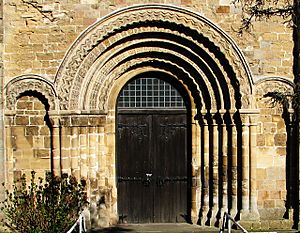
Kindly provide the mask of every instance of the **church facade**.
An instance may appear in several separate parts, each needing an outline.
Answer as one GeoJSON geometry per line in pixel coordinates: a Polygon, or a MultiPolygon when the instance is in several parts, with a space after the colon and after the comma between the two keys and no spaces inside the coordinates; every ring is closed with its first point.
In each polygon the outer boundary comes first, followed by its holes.
{"type": "Polygon", "coordinates": [[[271,105],[263,95],[270,91],[293,91],[292,75],[293,49],[291,30],[276,19],[269,22],[255,22],[252,35],[238,35],[234,29],[239,27],[241,9],[226,0],[202,2],[192,0],[170,1],[133,1],[127,0],[103,1],[93,0],[47,1],[11,0],[2,2],[2,75],[1,170],[0,177],[7,183],[34,170],[42,177],[46,171],[53,171],[57,174],[68,173],[87,180],[90,206],[85,215],[91,227],[107,226],[119,223],[189,222],[209,226],[218,226],[225,212],[229,213],[249,228],[272,228],[289,229],[298,224],[297,189],[298,166],[292,152],[295,144],[291,135],[290,121],[293,113],[271,105]]]}

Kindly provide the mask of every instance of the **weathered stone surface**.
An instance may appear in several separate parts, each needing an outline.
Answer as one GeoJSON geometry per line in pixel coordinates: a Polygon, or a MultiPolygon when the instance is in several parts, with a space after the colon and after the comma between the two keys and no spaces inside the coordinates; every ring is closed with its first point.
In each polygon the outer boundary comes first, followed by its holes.
{"type": "MultiPolygon", "coordinates": [[[[273,219],[269,222],[245,221],[245,226],[251,229],[263,229],[283,227],[290,227],[289,223],[281,222],[287,193],[286,186],[286,142],[287,136],[285,123],[282,117],[282,110],[278,106],[272,107],[263,95],[269,91],[279,90],[290,91],[291,87],[286,80],[292,78],[292,54],[291,29],[272,19],[267,23],[255,21],[253,35],[240,37],[233,29],[239,28],[241,9],[233,6],[229,0],[211,1],[187,0],[159,0],[154,2],[164,4],[160,11],[151,15],[150,11],[143,13],[133,12],[130,21],[125,17],[118,21],[110,22],[108,16],[94,34],[91,33],[103,17],[116,10],[136,4],[143,4],[147,1],[118,0],[114,1],[107,0],[37,1],[38,7],[34,8],[25,1],[10,0],[4,2],[3,16],[5,21],[0,20],[0,31],[1,55],[0,68],[4,84],[9,84],[6,90],[14,90],[10,93],[6,93],[6,110],[12,111],[5,113],[5,133],[8,180],[19,176],[20,172],[29,174],[34,169],[43,176],[45,170],[50,170],[50,154],[55,158],[57,171],[61,170],[88,179],[88,191],[92,201],[90,219],[96,225],[107,226],[117,222],[116,148],[116,104],[119,92],[127,80],[127,75],[136,67],[140,67],[140,72],[159,69],[171,74],[183,84],[183,89],[187,89],[191,105],[201,105],[201,109],[194,106],[190,118],[194,118],[189,130],[193,132],[189,137],[193,147],[189,149],[189,156],[201,175],[207,172],[207,177],[221,178],[217,161],[209,161],[204,173],[203,149],[208,149],[207,154],[211,155],[213,151],[220,152],[220,159],[225,153],[228,159],[221,162],[224,167],[230,166],[223,175],[232,179],[228,183],[232,185],[230,192],[236,193],[238,188],[249,199],[248,183],[256,184],[257,203],[261,219],[273,219]],[[241,105],[258,110],[257,116],[250,124],[247,120],[238,136],[234,135],[231,127],[242,119],[230,119],[226,126],[230,129],[221,133],[222,123],[218,127],[219,136],[213,135],[211,124],[207,136],[203,132],[204,124],[195,116],[205,110],[204,101],[214,103],[216,96],[221,98],[226,95],[235,97],[233,103],[225,103],[233,109],[225,109],[235,112],[235,107],[241,105]],[[188,79],[190,74],[176,62],[177,57],[195,67],[193,56],[197,57],[196,50],[188,49],[183,54],[177,55],[188,44],[192,44],[212,59],[205,64],[215,63],[210,67],[212,74],[218,67],[223,80],[207,87],[210,97],[199,102],[195,99],[205,96],[203,85],[209,84],[209,79],[188,79]],[[178,10],[173,15],[165,10],[169,4],[191,10],[202,15],[213,22],[210,26],[206,22],[187,17],[178,10]],[[237,45],[245,56],[254,77],[245,73],[240,73],[239,66],[232,68],[238,62],[236,52],[231,49],[237,45]],[[127,36],[139,39],[125,42],[133,47],[122,55],[121,40],[127,36]],[[143,35],[154,34],[164,35],[164,41],[168,46],[160,47],[158,42],[143,35]],[[249,99],[245,98],[242,88],[246,85],[245,80],[254,78],[254,85],[247,88],[251,91],[249,99]],[[221,27],[229,36],[221,38],[214,31],[212,25],[221,27]],[[205,140],[213,140],[218,138],[220,144],[230,142],[223,148],[212,149],[210,145],[217,147],[217,143],[205,140]],[[139,56],[150,52],[164,55],[155,59],[139,56]],[[62,75],[60,69],[71,56],[72,60],[62,75]],[[237,42],[228,47],[225,46],[231,36],[237,42]],[[146,25],[150,18],[154,22],[158,21],[157,26],[146,25]],[[152,46],[138,48],[142,40],[152,46]],[[181,37],[189,43],[177,43],[176,39],[181,37]],[[69,72],[78,79],[67,80],[69,72]],[[60,88],[69,96],[61,96],[59,92],[60,88]],[[96,75],[88,81],[84,78],[92,74],[96,75]],[[253,156],[257,156],[254,164],[246,163],[252,161],[253,156]],[[225,92],[218,96],[217,88],[225,92]],[[68,111],[62,103],[63,102],[73,111],[68,111]],[[278,80],[275,76],[288,78],[284,80],[278,80]],[[185,35],[187,28],[191,29],[189,34],[185,35]],[[175,56],[174,60],[163,60],[175,56]],[[180,24],[180,30],[173,29],[180,24]],[[72,51],[72,44],[78,50],[72,51]],[[129,62],[135,56],[140,58],[129,62]],[[224,60],[229,63],[219,65],[224,60]],[[242,102],[236,105],[236,99],[242,102]],[[236,171],[236,167],[245,169],[236,171]],[[126,77],[122,76],[129,69],[126,77]],[[236,91],[231,87],[236,84],[236,91]],[[218,171],[213,174],[208,173],[212,171],[218,171]],[[243,95],[239,100],[240,91],[243,95]],[[251,177],[256,171],[256,177],[251,177]],[[240,79],[234,80],[235,75],[240,79]],[[234,156],[239,158],[233,161],[234,156]]],[[[193,199],[193,210],[198,216],[202,189],[191,190],[193,199]]],[[[201,187],[204,177],[200,177],[193,185],[201,187]]],[[[210,114],[215,110],[226,111],[210,105],[210,114]]],[[[219,78],[216,74],[208,76],[212,79],[219,78]]],[[[194,68],[197,72],[205,65],[194,68]]],[[[222,192],[222,181],[218,186],[222,192]]],[[[239,205],[244,204],[239,198],[239,205]]],[[[248,117],[240,116],[244,120],[248,117]]]]}

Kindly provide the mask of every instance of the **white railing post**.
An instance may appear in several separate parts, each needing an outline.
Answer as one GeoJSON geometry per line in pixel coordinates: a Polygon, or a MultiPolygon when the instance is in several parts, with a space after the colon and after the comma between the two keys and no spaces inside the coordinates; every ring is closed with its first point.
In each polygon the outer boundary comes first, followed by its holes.
{"type": "Polygon", "coordinates": [[[84,221],[84,217],[81,213],[78,219],[75,223],[69,230],[69,231],[66,232],[68,233],[72,233],[77,225],[79,225],[79,233],[83,233],[86,232],[84,221]]]}
{"type": "Polygon", "coordinates": [[[234,224],[241,230],[242,230],[243,233],[248,233],[248,231],[244,228],[237,222],[227,213],[226,212],[224,213],[223,222],[221,228],[219,232],[219,233],[223,233],[225,232],[226,224],[227,222],[227,232],[230,233],[231,233],[232,224],[234,224]]]}
{"type": "Polygon", "coordinates": [[[228,227],[228,233],[231,233],[231,220],[230,216],[226,213],[226,217],[229,219],[227,219],[228,227]]]}

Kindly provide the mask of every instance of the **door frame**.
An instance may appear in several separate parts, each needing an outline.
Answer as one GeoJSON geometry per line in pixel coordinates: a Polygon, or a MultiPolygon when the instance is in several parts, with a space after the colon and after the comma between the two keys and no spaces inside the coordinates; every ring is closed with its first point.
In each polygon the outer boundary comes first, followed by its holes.
{"type": "MultiPolygon", "coordinates": [[[[186,106],[185,111],[186,111],[187,133],[186,139],[187,141],[186,147],[187,159],[186,163],[187,167],[187,173],[186,175],[188,179],[187,184],[187,201],[186,199],[187,207],[186,205],[187,211],[186,222],[190,223],[194,222],[193,211],[195,214],[195,210],[192,209],[196,193],[193,192],[192,184],[193,168],[192,158],[194,153],[192,146],[192,131],[196,131],[192,127],[194,126],[193,122],[195,117],[192,117],[192,110],[190,98],[190,95],[182,84],[182,83],[170,76],[170,75],[163,72],[155,71],[141,73],[127,80],[119,90],[118,95],[116,99],[115,122],[115,178],[116,190],[118,182],[117,180],[118,174],[118,161],[117,157],[118,149],[118,139],[117,141],[118,133],[118,115],[123,113],[130,114],[144,114],[156,112],[152,109],[142,109],[142,108],[134,110],[124,109],[118,109],[118,104],[119,96],[123,88],[131,81],[136,78],[148,76],[144,73],[154,73],[156,77],[168,82],[174,87],[178,90],[185,102],[186,106]]],[[[176,114],[182,113],[182,109],[164,109],[158,111],[162,114],[165,114],[171,111],[176,114]]],[[[118,205],[116,205],[116,210],[119,217],[118,209],[118,205]]]]}

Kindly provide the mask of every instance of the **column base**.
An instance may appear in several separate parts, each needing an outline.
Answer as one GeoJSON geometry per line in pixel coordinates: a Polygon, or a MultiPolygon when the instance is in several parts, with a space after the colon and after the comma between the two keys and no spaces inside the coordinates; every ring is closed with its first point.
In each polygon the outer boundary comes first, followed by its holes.
{"type": "Polygon", "coordinates": [[[200,215],[198,223],[199,225],[203,226],[207,225],[208,217],[209,207],[203,207],[202,209],[201,207],[200,215]]]}
{"type": "Polygon", "coordinates": [[[239,214],[239,219],[242,220],[246,220],[251,221],[256,220],[260,220],[260,216],[258,211],[256,210],[241,210],[239,214]]]}

